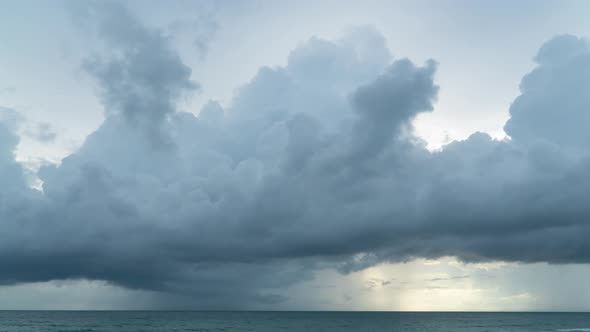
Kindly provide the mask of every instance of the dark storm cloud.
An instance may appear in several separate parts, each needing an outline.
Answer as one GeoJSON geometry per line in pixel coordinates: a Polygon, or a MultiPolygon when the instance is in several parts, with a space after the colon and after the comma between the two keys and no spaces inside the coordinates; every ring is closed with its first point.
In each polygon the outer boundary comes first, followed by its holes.
{"type": "Polygon", "coordinates": [[[43,193],[28,188],[22,167],[13,160],[18,137],[11,121],[3,121],[0,130],[0,212],[3,228],[0,238],[0,282],[7,284],[47,280],[83,278],[104,280],[130,288],[162,291],[161,305],[212,308],[268,307],[281,300],[275,291],[312,276],[314,269],[330,267],[348,272],[388,261],[403,261],[418,257],[433,258],[450,255],[469,261],[496,260],[561,263],[590,261],[590,208],[585,199],[590,188],[587,116],[590,57],[585,41],[571,36],[557,37],[543,46],[536,57],[537,67],[522,80],[522,94],[514,102],[506,129],[513,140],[497,141],[482,133],[446,146],[439,152],[427,152],[424,142],[412,134],[412,120],[420,113],[432,111],[438,88],[434,81],[436,63],[431,60],[419,66],[406,59],[393,61],[382,36],[366,26],[335,42],[314,38],[294,49],[285,67],[261,68],[252,80],[239,89],[227,109],[211,100],[198,115],[174,111],[179,97],[199,86],[189,78],[191,73],[160,31],[143,27],[124,7],[102,1],[81,11],[99,27],[98,32],[110,52],[94,56],[84,64],[99,86],[107,118],[78,150],[60,163],[42,168],[43,193]]]}

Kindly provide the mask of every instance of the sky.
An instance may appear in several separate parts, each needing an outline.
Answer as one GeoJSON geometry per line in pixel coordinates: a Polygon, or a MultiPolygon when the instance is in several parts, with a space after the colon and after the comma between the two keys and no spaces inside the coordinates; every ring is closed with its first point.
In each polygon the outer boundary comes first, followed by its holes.
{"type": "Polygon", "coordinates": [[[590,243],[590,209],[587,205],[590,128],[590,23],[585,17],[590,5],[584,1],[286,1],[16,1],[0,0],[0,305],[0,309],[142,309],[579,311],[590,310],[590,243]]]}

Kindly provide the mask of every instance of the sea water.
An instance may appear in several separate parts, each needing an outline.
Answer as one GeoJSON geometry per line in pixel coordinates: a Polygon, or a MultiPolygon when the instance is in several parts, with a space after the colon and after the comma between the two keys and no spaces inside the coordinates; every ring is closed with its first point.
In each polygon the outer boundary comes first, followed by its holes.
{"type": "Polygon", "coordinates": [[[66,331],[70,332],[119,331],[131,332],[142,331],[237,331],[269,332],[274,331],[324,331],[328,332],[365,331],[377,332],[384,331],[418,331],[422,332],[435,331],[472,332],[497,331],[552,331],[575,332],[590,331],[590,313],[443,313],[413,312],[209,312],[137,311],[0,311],[0,332],[49,332],[66,331]]]}

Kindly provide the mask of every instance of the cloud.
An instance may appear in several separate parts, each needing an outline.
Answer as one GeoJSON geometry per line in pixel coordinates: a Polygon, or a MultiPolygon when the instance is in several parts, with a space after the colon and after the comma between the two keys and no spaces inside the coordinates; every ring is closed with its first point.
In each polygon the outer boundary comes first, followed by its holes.
{"type": "Polygon", "coordinates": [[[212,12],[205,15],[202,15],[196,19],[190,20],[178,20],[170,24],[170,31],[172,35],[177,35],[186,34],[191,36],[193,44],[197,52],[197,54],[200,60],[205,60],[209,49],[209,46],[213,40],[216,33],[219,28],[217,21],[213,17],[212,12]]]}
{"type": "Polygon", "coordinates": [[[590,141],[590,136],[587,132],[585,124],[590,120],[590,114],[584,110],[590,101],[590,93],[585,89],[590,80],[590,49],[587,40],[569,35],[563,35],[554,38],[543,45],[535,57],[538,66],[530,73],[524,77],[521,83],[521,94],[512,104],[510,110],[510,118],[505,126],[505,131],[515,141],[523,144],[544,141],[559,145],[565,148],[572,147],[584,148],[590,141]]]}
{"type": "MultiPolygon", "coordinates": [[[[29,191],[26,180],[26,173],[21,166],[15,160],[15,151],[20,140],[17,132],[20,128],[24,120],[20,114],[11,108],[0,107],[0,182],[2,185],[2,189],[0,189],[0,200],[3,204],[1,206],[5,207],[17,202],[20,197],[12,197],[12,195],[17,195],[29,191]]],[[[8,213],[9,211],[4,209],[0,209],[0,213],[4,212],[8,213]]]]}
{"type": "Polygon", "coordinates": [[[364,287],[368,290],[374,290],[374,289],[386,287],[392,284],[392,280],[385,280],[377,278],[373,278],[365,282],[366,286],[364,287]]]}
{"type": "Polygon", "coordinates": [[[433,278],[426,280],[429,281],[433,282],[444,281],[458,280],[465,279],[469,279],[469,276],[467,275],[458,275],[460,276],[442,277],[433,278]]]}
{"type": "Polygon", "coordinates": [[[162,119],[175,111],[175,102],[183,95],[199,88],[199,85],[191,80],[191,69],[182,62],[176,51],[172,49],[170,41],[161,30],[145,28],[121,3],[106,1],[89,2],[90,5],[72,5],[74,13],[87,17],[88,21],[97,23],[96,29],[100,38],[105,42],[108,55],[96,55],[84,61],[84,67],[99,83],[101,98],[107,116],[121,116],[125,121],[142,128],[151,138],[160,136],[162,119]]]}
{"type": "MultiPolygon", "coordinates": [[[[5,257],[12,251],[20,246],[19,241],[24,238],[13,238],[16,229],[20,228],[21,231],[26,232],[29,221],[35,218],[33,210],[37,205],[40,198],[38,192],[29,188],[27,180],[27,173],[20,164],[15,161],[15,151],[19,141],[19,137],[16,132],[20,126],[21,118],[14,110],[7,108],[0,107],[0,218],[3,227],[2,244],[0,244],[0,257],[5,257]]],[[[7,280],[10,282],[19,282],[18,278],[8,277],[0,277],[0,284],[7,280]]]]}
{"type": "Polygon", "coordinates": [[[104,123],[59,165],[44,166],[39,172],[44,192],[29,189],[13,153],[19,138],[9,120],[0,127],[0,210],[3,230],[0,240],[0,281],[4,284],[69,279],[103,280],[123,287],[158,292],[163,307],[220,308],[271,308],[282,299],[276,290],[312,277],[317,269],[335,268],[344,273],[386,262],[452,256],[467,261],[508,261],[565,263],[590,261],[588,210],[586,202],[588,158],[585,112],[590,102],[585,91],[589,54],[579,38],[557,37],[543,46],[536,57],[537,67],[523,79],[520,96],[514,101],[506,128],[511,140],[496,141],[483,132],[447,145],[439,152],[428,152],[423,141],[413,135],[412,121],[418,114],[433,111],[438,89],[435,79],[437,64],[432,59],[419,66],[407,59],[393,59],[381,34],[366,26],[334,41],[312,38],[292,51],[285,67],[262,67],[252,80],[238,89],[231,103],[225,109],[216,101],[209,102],[198,115],[175,111],[180,97],[198,88],[185,64],[159,30],[145,27],[122,6],[100,1],[81,11],[95,25],[107,52],[96,54],[83,65],[96,80],[106,115],[104,123]]]}
{"type": "MultiPolygon", "coordinates": [[[[1,107],[0,105],[0,121],[6,128],[8,130],[16,134],[22,133],[27,136],[42,142],[50,142],[54,140],[57,135],[48,123],[32,121],[17,111],[11,108],[1,107]]],[[[17,143],[19,140],[17,137],[17,143]]]]}
{"type": "Polygon", "coordinates": [[[42,122],[40,123],[35,123],[29,124],[25,130],[24,134],[27,136],[44,143],[49,143],[55,141],[57,134],[53,129],[49,123],[42,122]]]}

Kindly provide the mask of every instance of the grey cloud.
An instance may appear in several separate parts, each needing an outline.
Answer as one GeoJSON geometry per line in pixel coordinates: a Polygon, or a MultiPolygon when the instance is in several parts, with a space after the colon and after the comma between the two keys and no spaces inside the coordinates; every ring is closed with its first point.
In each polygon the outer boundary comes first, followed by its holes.
{"type": "Polygon", "coordinates": [[[590,135],[585,125],[590,119],[590,114],[585,110],[585,106],[590,102],[590,94],[587,87],[590,82],[590,49],[587,40],[569,35],[562,35],[554,38],[542,46],[534,59],[539,65],[530,73],[525,76],[521,83],[521,94],[513,103],[510,108],[510,118],[505,127],[506,133],[510,135],[515,142],[526,144],[542,141],[546,141],[565,147],[578,147],[582,148],[590,143],[590,135]]]}
{"type": "Polygon", "coordinates": [[[17,131],[25,120],[23,116],[15,110],[11,108],[5,107],[0,107],[0,122],[9,130],[15,132],[17,131]]]}
{"type": "Polygon", "coordinates": [[[43,142],[50,142],[54,140],[57,135],[49,123],[41,122],[35,122],[28,119],[23,115],[11,108],[1,107],[0,105],[0,121],[12,131],[16,133],[21,131],[24,135],[43,142]]]}
{"type": "Polygon", "coordinates": [[[41,142],[47,143],[52,142],[56,139],[57,133],[53,129],[49,123],[43,123],[36,123],[26,129],[25,134],[28,136],[41,142]]]}
{"type": "Polygon", "coordinates": [[[385,280],[376,278],[372,278],[366,282],[366,289],[370,290],[374,290],[375,288],[386,287],[390,285],[391,285],[392,281],[390,280],[385,280]]]}
{"type": "MultiPolygon", "coordinates": [[[[28,187],[27,178],[27,173],[20,164],[15,161],[15,151],[19,141],[19,136],[16,134],[20,124],[20,118],[14,110],[7,108],[0,107],[0,220],[4,229],[2,245],[0,243],[0,252],[5,252],[19,246],[19,239],[11,238],[12,232],[16,227],[27,227],[34,216],[33,210],[40,198],[38,192],[28,187]]],[[[8,278],[13,281],[19,281],[18,278],[13,278],[9,276],[8,278]]]]}
{"type": "Polygon", "coordinates": [[[373,157],[391,144],[392,136],[398,134],[402,126],[408,126],[410,122],[418,113],[433,110],[432,103],[438,93],[438,87],[433,84],[433,78],[436,68],[434,61],[429,61],[424,68],[417,68],[409,60],[405,59],[396,62],[382,75],[368,85],[359,87],[353,95],[352,102],[360,117],[354,129],[353,143],[358,152],[365,158],[373,157]]]}
{"type": "Polygon", "coordinates": [[[458,276],[445,277],[433,278],[426,280],[428,281],[434,282],[441,281],[460,280],[465,279],[469,279],[469,276],[467,275],[462,275],[458,276]]]}
{"type": "Polygon", "coordinates": [[[107,50],[111,54],[107,57],[96,55],[86,60],[84,64],[85,69],[96,78],[100,87],[102,100],[107,116],[119,115],[129,122],[145,129],[151,137],[158,136],[161,130],[160,126],[164,118],[175,111],[175,103],[182,95],[199,88],[199,85],[191,80],[191,69],[182,62],[179,56],[171,47],[170,41],[161,30],[146,28],[119,3],[107,1],[98,1],[85,5],[77,5],[74,12],[87,17],[89,21],[98,22],[97,27],[98,35],[106,42],[107,50]]]}
{"type": "MultiPolygon", "coordinates": [[[[20,118],[14,110],[8,108],[0,107],[0,166],[4,172],[0,173],[4,179],[3,184],[16,177],[12,176],[20,173],[20,166],[14,161],[15,157],[14,152],[19,141],[19,138],[16,132],[20,122],[20,118]]],[[[17,179],[20,176],[16,176],[17,179]]]]}
{"type": "Polygon", "coordinates": [[[43,181],[43,194],[28,188],[13,154],[18,138],[8,125],[0,126],[0,168],[0,194],[3,231],[0,240],[0,282],[7,284],[58,279],[96,278],[131,288],[161,292],[161,306],[205,308],[273,308],[282,300],[276,290],[312,277],[317,269],[336,268],[345,273],[389,261],[456,256],[465,261],[497,260],[559,263],[590,262],[588,190],[587,170],[590,161],[586,142],[585,113],[590,103],[585,93],[588,52],[570,37],[558,37],[541,48],[535,69],[522,80],[522,94],[514,102],[506,129],[512,139],[497,141],[480,132],[463,141],[449,143],[440,152],[429,152],[422,141],[412,134],[412,121],[417,114],[432,111],[438,90],[435,80],[436,63],[431,60],[420,66],[406,59],[393,61],[383,39],[373,28],[363,28],[335,41],[313,38],[294,49],[284,67],[262,68],[251,81],[239,88],[227,108],[212,100],[196,115],[174,111],[179,97],[197,87],[190,79],[190,71],[158,30],[146,28],[122,7],[100,2],[89,14],[112,53],[99,54],[85,65],[98,82],[107,117],[99,129],[88,137],[79,150],[64,159],[61,164],[43,167],[38,174],[43,181]]]}
{"type": "Polygon", "coordinates": [[[206,57],[209,49],[209,46],[219,28],[218,24],[213,17],[213,13],[209,13],[206,15],[202,15],[196,19],[192,20],[180,20],[173,22],[170,26],[170,31],[172,35],[185,34],[191,35],[192,43],[196,49],[199,59],[203,61],[206,57]]]}
{"type": "Polygon", "coordinates": [[[561,35],[555,37],[541,46],[537,54],[534,59],[539,65],[549,66],[570,61],[574,57],[579,56],[583,56],[589,52],[588,42],[587,42],[586,38],[581,38],[571,35],[561,35]]]}

